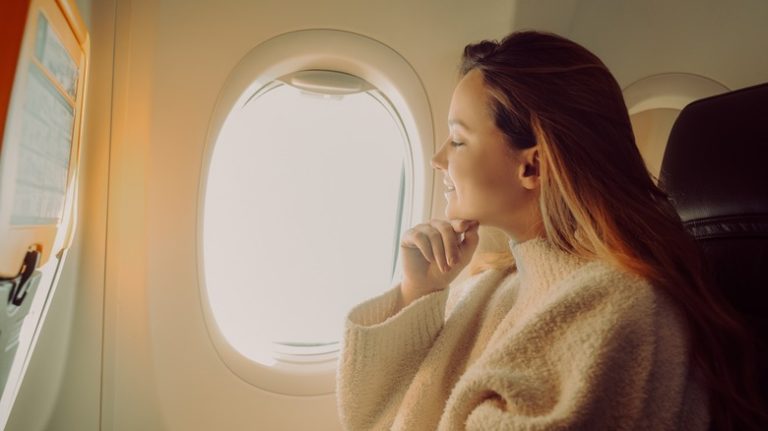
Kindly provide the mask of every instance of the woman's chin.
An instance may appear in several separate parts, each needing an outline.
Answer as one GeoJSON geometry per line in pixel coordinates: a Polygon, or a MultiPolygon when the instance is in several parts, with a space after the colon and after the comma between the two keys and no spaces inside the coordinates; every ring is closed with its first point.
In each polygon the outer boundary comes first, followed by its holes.
{"type": "Polygon", "coordinates": [[[445,213],[446,219],[450,220],[459,219],[467,219],[466,215],[452,207],[450,203],[446,206],[445,213]]]}

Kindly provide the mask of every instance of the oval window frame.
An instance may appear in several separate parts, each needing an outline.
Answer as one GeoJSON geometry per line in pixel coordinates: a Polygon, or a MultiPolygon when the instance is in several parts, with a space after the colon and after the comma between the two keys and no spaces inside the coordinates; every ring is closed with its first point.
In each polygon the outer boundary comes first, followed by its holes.
{"type": "Polygon", "coordinates": [[[412,180],[406,183],[401,223],[411,225],[414,220],[424,219],[430,211],[433,186],[433,177],[429,163],[434,142],[431,110],[425,89],[413,67],[399,54],[391,48],[371,38],[347,31],[324,29],[312,29],[288,32],[266,40],[249,51],[231,71],[220,91],[212,112],[207,131],[198,189],[197,224],[197,242],[196,246],[200,302],[208,334],[216,352],[226,367],[245,382],[270,392],[286,395],[307,396],[326,395],[334,392],[337,356],[299,363],[277,361],[271,366],[265,366],[246,357],[227,341],[217,324],[208,297],[205,272],[203,233],[207,183],[211,159],[218,136],[229,113],[250,98],[257,90],[287,74],[303,70],[317,69],[338,71],[359,77],[376,87],[388,100],[399,117],[405,131],[407,144],[405,169],[406,177],[412,180]]]}
{"type": "Polygon", "coordinates": [[[622,91],[628,111],[630,116],[644,111],[661,108],[681,110],[690,103],[699,99],[730,91],[724,84],[704,76],[690,73],[675,72],[650,75],[637,80],[626,86],[622,91]]]}
{"type": "MultiPolygon", "coordinates": [[[[690,73],[678,72],[670,72],[646,76],[626,86],[622,91],[630,119],[641,113],[661,109],[673,109],[679,112],[687,105],[697,100],[730,91],[724,84],[704,76],[690,73]]],[[[655,182],[658,174],[654,171],[655,163],[648,166],[655,182]]],[[[665,148],[663,148],[661,154],[662,161],[665,148]]]]}

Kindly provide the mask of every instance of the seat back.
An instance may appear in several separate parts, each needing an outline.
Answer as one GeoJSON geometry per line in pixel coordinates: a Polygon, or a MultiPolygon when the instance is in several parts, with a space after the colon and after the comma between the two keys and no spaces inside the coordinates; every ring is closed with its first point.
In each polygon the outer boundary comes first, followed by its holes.
{"type": "Polygon", "coordinates": [[[661,167],[660,185],[670,196],[683,222],[702,248],[718,287],[734,308],[741,313],[758,337],[758,364],[760,376],[759,386],[764,398],[768,400],[768,351],[766,347],[768,343],[768,83],[698,100],[688,105],[682,110],[671,131],[661,167]]]}

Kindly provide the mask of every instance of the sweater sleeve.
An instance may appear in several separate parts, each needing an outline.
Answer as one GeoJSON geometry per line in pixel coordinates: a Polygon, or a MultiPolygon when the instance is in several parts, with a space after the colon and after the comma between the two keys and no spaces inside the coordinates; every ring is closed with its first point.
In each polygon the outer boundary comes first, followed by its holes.
{"type": "Polygon", "coordinates": [[[348,316],[337,376],[337,395],[340,418],[346,429],[354,430],[387,429],[394,419],[407,387],[443,326],[446,299],[448,295],[448,288],[421,297],[394,314],[401,286],[397,285],[385,293],[363,303],[352,309],[348,316]]]}
{"type": "Polygon", "coordinates": [[[586,429],[660,430],[706,429],[706,412],[695,418],[696,423],[684,423],[685,394],[688,383],[687,352],[683,321],[669,301],[664,301],[646,284],[634,283],[630,289],[585,288],[552,304],[520,330],[501,339],[498,347],[480,364],[466,371],[454,389],[449,403],[454,407],[445,411],[438,429],[475,431],[496,429],[523,430],[586,429]]]}

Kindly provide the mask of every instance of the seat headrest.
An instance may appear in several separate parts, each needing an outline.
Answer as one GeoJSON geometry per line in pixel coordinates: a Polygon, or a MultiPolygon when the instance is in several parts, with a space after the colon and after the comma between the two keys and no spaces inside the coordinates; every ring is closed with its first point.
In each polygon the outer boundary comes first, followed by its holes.
{"type": "MultiPolygon", "coordinates": [[[[671,197],[683,222],[691,228],[696,220],[718,219],[722,221],[737,215],[740,223],[751,224],[748,228],[752,235],[761,231],[768,237],[768,226],[765,222],[768,215],[768,83],[767,83],[695,101],[682,110],[671,131],[660,172],[660,185],[671,197]],[[750,221],[754,217],[755,224],[750,221]]],[[[697,236],[706,232],[693,233],[697,236]]]]}

